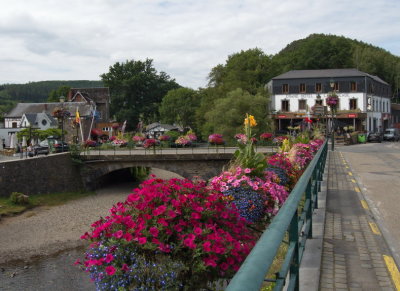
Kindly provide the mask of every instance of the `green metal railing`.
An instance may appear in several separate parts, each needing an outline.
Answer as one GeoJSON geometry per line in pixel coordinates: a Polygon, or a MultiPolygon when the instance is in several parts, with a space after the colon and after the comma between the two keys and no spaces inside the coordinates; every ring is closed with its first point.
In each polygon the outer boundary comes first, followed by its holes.
{"type": "Polygon", "coordinates": [[[276,216],[261,237],[236,274],[232,279],[226,289],[228,291],[259,291],[264,281],[275,282],[274,290],[282,290],[285,284],[288,283],[287,290],[299,290],[299,268],[305,247],[306,239],[312,237],[312,214],[314,209],[317,208],[317,195],[320,190],[322,178],[327,156],[327,140],[319,150],[302,175],[286,201],[276,216]],[[288,248],[280,270],[276,275],[275,279],[266,279],[266,276],[275,258],[279,248],[287,232],[289,237],[288,248]],[[285,282],[286,278],[289,273],[289,282],[285,282]],[[302,207],[299,207],[300,202],[304,203],[302,207]]]}

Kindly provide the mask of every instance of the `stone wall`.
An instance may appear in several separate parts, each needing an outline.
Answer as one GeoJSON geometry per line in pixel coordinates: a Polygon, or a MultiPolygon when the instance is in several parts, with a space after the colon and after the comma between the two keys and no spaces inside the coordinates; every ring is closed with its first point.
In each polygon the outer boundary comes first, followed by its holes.
{"type": "Polygon", "coordinates": [[[68,153],[61,153],[47,156],[43,156],[31,158],[25,158],[21,160],[0,162],[0,197],[8,197],[13,192],[20,192],[29,195],[33,195],[41,193],[54,193],[61,192],[78,191],[84,188],[80,174],[79,167],[73,164],[68,153]]]}

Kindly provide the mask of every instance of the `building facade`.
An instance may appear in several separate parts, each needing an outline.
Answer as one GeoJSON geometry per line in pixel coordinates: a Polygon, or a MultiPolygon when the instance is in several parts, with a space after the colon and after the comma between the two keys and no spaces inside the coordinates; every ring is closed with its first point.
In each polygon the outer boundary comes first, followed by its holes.
{"type": "Polygon", "coordinates": [[[381,131],[391,126],[391,90],[390,85],[378,77],[360,71],[356,69],[326,69],[322,70],[294,70],[275,77],[266,85],[271,93],[271,110],[278,130],[282,130],[290,126],[295,126],[302,123],[306,118],[323,123],[333,117],[326,103],[326,99],[329,93],[333,91],[338,95],[339,101],[337,112],[334,116],[336,129],[348,126],[353,126],[355,130],[374,132],[381,131]],[[323,114],[316,114],[315,107],[324,107],[323,114]]]}

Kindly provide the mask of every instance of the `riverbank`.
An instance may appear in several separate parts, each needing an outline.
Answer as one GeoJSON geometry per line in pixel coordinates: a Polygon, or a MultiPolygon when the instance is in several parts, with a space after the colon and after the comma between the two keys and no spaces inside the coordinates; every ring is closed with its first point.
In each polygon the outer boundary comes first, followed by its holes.
{"type": "MultiPolygon", "coordinates": [[[[83,246],[84,242],[80,240],[80,236],[85,232],[90,230],[90,225],[101,217],[108,216],[108,211],[112,205],[120,201],[124,201],[134,187],[133,182],[100,189],[93,195],[69,202],[63,205],[52,207],[39,207],[25,212],[21,215],[13,217],[4,217],[0,222],[0,266],[8,262],[18,260],[29,261],[37,257],[49,256],[64,250],[83,246]]],[[[156,170],[152,172],[160,178],[169,178],[177,176],[169,172],[156,170]]]]}

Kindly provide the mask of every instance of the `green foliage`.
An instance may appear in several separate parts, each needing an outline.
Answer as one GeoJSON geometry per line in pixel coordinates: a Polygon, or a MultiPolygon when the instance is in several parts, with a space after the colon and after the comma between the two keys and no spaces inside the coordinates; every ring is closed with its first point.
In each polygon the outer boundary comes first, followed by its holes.
{"type": "Polygon", "coordinates": [[[62,96],[65,98],[67,97],[68,93],[69,92],[71,88],[70,86],[63,85],[58,88],[59,89],[53,90],[51,91],[48,97],[47,101],[50,102],[59,102],[60,97],[62,96]]]}
{"type": "Polygon", "coordinates": [[[130,171],[135,182],[136,181],[141,182],[143,181],[149,176],[151,168],[147,167],[143,167],[139,166],[138,167],[134,167],[130,168],[130,171]]]}
{"type": "Polygon", "coordinates": [[[215,101],[214,106],[210,107],[208,112],[204,115],[205,122],[200,130],[203,136],[207,136],[212,133],[218,133],[223,134],[225,140],[233,140],[235,134],[241,132],[243,124],[243,117],[248,113],[254,116],[257,121],[259,126],[254,131],[255,134],[268,131],[271,129],[271,120],[268,116],[267,112],[267,108],[269,100],[266,92],[260,93],[253,95],[241,89],[237,89],[227,94],[227,98],[222,98],[215,101]]]}
{"type": "Polygon", "coordinates": [[[294,144],[295,143],[299,143],[308,144],[310,141],[310,136],[308,131],[303,131],[301,132],[296,136],[294,144]]]}
{"type": "Polygon", "coordinates": [[[163,98],[170,90],[179,88],[180,86],[164,72],[158,73],[153,66],[152,60],[147,59],[144,61],[136,61],[132,60],[121,63],[118,62],[109,68],[109,72],[101,75],[102,80],[106,86],[110,88],[111,98],[111,116],[115,116],[117,120],[122,122],[127,119],[127,130],[135,129],[140,117],[144,123],[150,123],[158,119],[158,108],[163,98]]]}
{"type": "Polygon", "coordinates": [[[164,96],[159,109],[161,120],[164,122],[172,124],[177,123],[183,128],[195,128],[195,112],[200,104],[200,100],[197,91],[187,88],[177,88],[179,89],[174,89],[168,92],[166,96],[164,96]]]}
{"type": "Polygon", "coordinates": [[[173,143],[181,134],[181,133],[177,131],[169,131],[164,134],[170,136],[171,139],[170,139],[173,143]]]}
{"type": "Polygon", "coordinates": [[[22,205],[29,204],[29,196],[26,195],[22,193],[18,192],[12,192],[10,196],[10,202],[16,205],[22,205]]]}

